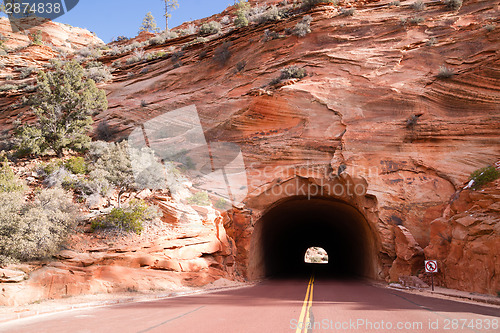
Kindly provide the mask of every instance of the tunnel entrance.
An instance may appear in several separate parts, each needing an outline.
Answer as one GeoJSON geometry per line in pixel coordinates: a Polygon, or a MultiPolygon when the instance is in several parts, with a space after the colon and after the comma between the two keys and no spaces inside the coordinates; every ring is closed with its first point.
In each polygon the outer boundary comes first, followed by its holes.
{"type": "Polygon", "coordinates": [[[374,250],[374,238],[367,221],[357,209],[343,202],[325,198],[308,199],[304,198],[291,198],[278,203],[268,210],[257,223],[254,232],[252,259],[255,267],[260,266],[263,270],[259,275],[269,278],[280,278],[310,275],[312,266],[319,274],[341,278],[374,277],[373,268],[375,263],[374,250]],[[328,254],[328,263],[321,265],[312,265],[305,262],[305,253],[311,246],[323,248],[328,254]]]}
{"type": "Polygon", "coordinates": [[[328,264],[329,261],[327,251],[320,247],[309,247],[306,251],[305,255],[304,256],[304,261],[305,263],[314,264],[328,264]]]}

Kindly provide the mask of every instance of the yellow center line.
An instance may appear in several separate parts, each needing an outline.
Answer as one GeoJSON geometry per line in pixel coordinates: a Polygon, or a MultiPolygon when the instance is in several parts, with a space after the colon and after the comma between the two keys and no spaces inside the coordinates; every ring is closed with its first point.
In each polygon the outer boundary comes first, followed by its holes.
{"type": "Polygon", "coordinates": [[[312,305],[313,296],[313,292],[314,276],[312,275],[309,281],[308,286],[299,319],[297,326],[296,333],[308,332],[307,331],[307,324],[310,318],[309,317],[310,309],[312,305]]]}

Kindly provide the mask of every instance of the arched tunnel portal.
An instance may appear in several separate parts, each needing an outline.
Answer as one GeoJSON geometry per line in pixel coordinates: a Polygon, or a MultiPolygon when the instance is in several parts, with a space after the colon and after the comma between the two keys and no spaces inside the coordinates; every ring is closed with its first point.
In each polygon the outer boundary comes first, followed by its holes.
{"type": "Polygon", "coordinates": [[[295,197],[283,200],[273,205],[261,218],[255,225],[250,256],[250,275],[254,277],[281,278],[292,277],[310,274],[313,268],[316,274],[325,275],[336,278],[375,277],[376,256],[375,251],[375,237],[363,215],[355,208],[344,202],[327,198],[305,198],[295,197]],[[310,247],[322,247],[328,254],[329,259],[327,264],[317,265],[303,262],[306,250],[310,247]]]}

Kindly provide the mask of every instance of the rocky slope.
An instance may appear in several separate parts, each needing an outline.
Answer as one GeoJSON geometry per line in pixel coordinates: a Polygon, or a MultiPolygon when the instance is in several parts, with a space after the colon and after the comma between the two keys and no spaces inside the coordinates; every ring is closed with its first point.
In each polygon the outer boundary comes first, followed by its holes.
{"type": "MultiPolygon", "coordinates": [[[[99,60],[108,65],[114,64],[113,80],[102,86],[108,92],[109,110],[97,116],[96,121],[106,123],[115,139],[125,138],[140,125],[181,107],[195,104],[207,142],[231,142],[240,148],[244,156],[248,180],[248,193],[241,204],[220,217],[234,248],[236,272],[252,279],[262,275],[252,267],[252,248],[258,245],[252,235],[268,208],[287,197],[270,193],[297,178],[311,185],[332,182],[363,184],[367,192],[353,195],[328,193],[328,197],[348,203],[365,216],[378,253],[372,258],[375,267],[374,278],[397,281],[397,276],[420,274],[423,258],[440,260],[441,274],[439,281],[443,286],[493,294],[500,290],[498,251],[498,182],[483,191],[461,191],[472,171],[496,162],[500,156],[499,133],[500,113],[498,1],[468,0],[459,10],[450,10],[441,2],[425,1],[425,10],[414,10],[408,0],[395,7],[389,1],[339,2],[342,8],[357,8],[352,16],[332,5],[320,5],[305,14],[298,11],[288,19],[235,29],[226,24],[219,35],[197,40],[198,35],[188,35],[168,40],[164,44],[144,46],[145,53],[166,52],[161,57],[127,64],[134,51],[102,56],[99,60]],[[283,68],[292,65],[305,69],[308,75],[300,80],[287,80],[277,85],[270,85],[283,68]],[[288,33],[301,21],[304,14],[312,16],[311,32],[302,38],[288,33]],[[439,78],[440,66],[448,67],[455,74],[448,78],[439,78]],[[225,44],[229,57],[221,62],[216,55],[225,44]],[[274,39],[266,38],[266,30],[276,32],[274,39]],[[478,280],[476,270],[484,272],[478,280]],[[341,170],[341,178],[332,179],[341,170]]],[[[0,96],[3,116],[0,123],[7,132],[20,109],[7,109],[19,95],[11,92],[0,96]]],[[[233,15],[233,8],[203,22],[233,15]]],[[[144,36],[121,45],[149,38],[144,36]]]]}

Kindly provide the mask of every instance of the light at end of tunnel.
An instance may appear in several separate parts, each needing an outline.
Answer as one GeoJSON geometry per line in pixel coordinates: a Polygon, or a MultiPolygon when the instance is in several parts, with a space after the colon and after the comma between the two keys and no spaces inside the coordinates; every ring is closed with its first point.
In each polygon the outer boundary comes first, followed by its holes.
{"type": "Polygon", "coordinates": [[[314,264],[328,264],[329,260],[328,254],[327,253],[323,248],[319,247],[309,247],[306,252],[304,257],[304,261],[305,263],[314,264]]]}

